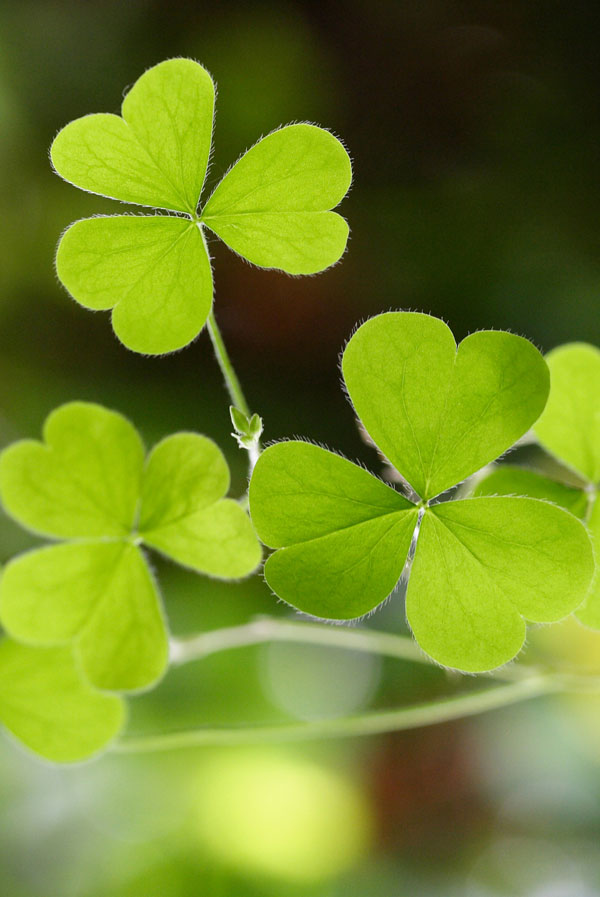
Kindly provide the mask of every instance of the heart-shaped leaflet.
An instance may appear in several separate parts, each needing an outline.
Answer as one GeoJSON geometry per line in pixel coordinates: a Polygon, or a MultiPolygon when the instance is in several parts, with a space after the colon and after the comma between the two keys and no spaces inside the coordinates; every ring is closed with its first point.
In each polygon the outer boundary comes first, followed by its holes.
{"type": "Polygon", "coordinates": [[[587,530],[570,513],[540,500],[508,497],[436,502],[431,500],[505,451],[536,421],[547,399],[549,382],[547,366],[537,349],[526,340],[508,333],[484,332],[469,336],[458,347],[444,322],[417,313],[389,313],[370,319],[353,335],[344,353],[342,367],[350,398],[371,437],[421,497],[417,505],[355,465],[319,447],[300,442],[282,442],[267,449],[258,460],[250,486],[250,512],[260,538],[276,551],[265,564],[265,578],[276,594],[299,609],[318,617],[349,620],[370,612],[390,594],[404,569],[412,542],[416,545],[407,591],[407,617],[418,643],[439,663],[468,671],[486,671],[507,662],[519,651],[525,636],[525,619],[542,622],[557,620],[574,610],[585,598],[595,568],[587,530]]]}
{"type": "Polygon", "coordinates": [[[332,210],[347,192],[351,179],[351,162],[342,144],[325,129],[302,123],[281,128],[259,141],[227,172],[201,211],[198,207],[210,156],[214,107],[214,86],[209,73],[190,59],[170,59],[150,69],[140,77],[124,99],[121,116],[103,113],[84,116],[68,124],[57,136],[51,148],[52,165],[63,178],[81,188],[119,200],[166,210],[172,214],[97,217],[76,222],[65,232],[57,252],[56,265],[59,278],[76,300],[90,309],[113,309],[112,322],[116,334],[130,350],[159,355],[185,346],[201,331],[211,310],[213,295],[212,275],[204,229],[213,231],[232,249],[254,264],[295,274],[317,273],[337,262],[345,250],[348,234],[347,222],[332,210]]]}

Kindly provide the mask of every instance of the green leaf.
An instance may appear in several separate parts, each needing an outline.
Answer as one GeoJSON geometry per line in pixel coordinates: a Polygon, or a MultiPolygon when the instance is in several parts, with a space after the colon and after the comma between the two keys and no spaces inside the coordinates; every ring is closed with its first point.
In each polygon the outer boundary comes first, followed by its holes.
{"type": "Polygon", "coordinates": [[[247,416],[239,409],[232,404],[229,408],[231,421],[237,433],[243,435],[247,435],[249,431],[250,422],[247,416]]]}
{"type": "Polygon", "coordinates": [[[301,442],[284,442],[267,448],[258,459],[251,482],[249,495],[252,519],[260,538],[270,547],[284,548],[267,559],[264,578],[279,597],[306,613],[325,618],[351,619],[369,612],[392,592],[402,572],[418,517],[418,510],[400,494],[351,462],[314,445],[301,442]]]}
{"type": "Polygon", "coordinates": [[[67,229],[59,245],[56,260],[57,274],[66,288],[79,303],[91,309],[113,309],[112,322],[116,335],[131,350],[148,354],[161,354],[181,348],[195,338],[204,325],[211,308],[213,289],[210,262],[199,226],[186,218],[163,216],[113,216],[80,220],[67,229]]]}
{"type": "Polygon", "coordinates": [[[132,691],[146,688],[156,682],[164,674],[168,661],[168,641],[166,627],[156,586],[141,551],[135,545],[124,545],[107,587],[88,624],[82,632],[77,646],[84,672],[96,687],[112,691],[132,691]]]}
{"type": "Polygon", "coordinates": [[[139,493],[144,453],[143,446],[135,428],[120,414],[91,403],[73,402],[60,407],[50,414],[44,426],[44,443],[24,439],[6,448],[0,456],[0,493],[5,509],[22,524],[35,532],[54,537],[119,537],[128,534],[133,526],[139,493]]]}
{"type": "MultiPolygon", "coordinates": [[[[301,610],[324,618],[349,619],[372,610],[392,591],[404,567],[413,539],[416,548],[409,570],[406,613],[418,643],[439,663],[467,671],[486,671],[510,661],[523,646],[526,622],[553,622],[573,612],[586,598],[595,569],[590,537],[582,521],[555,504],[528,497],[485,497],[431,504],[431,499],[471,474],[511,446],[536,419],[545,404],[549,386],[548,368],[538,351],[525,340],[507,333],[481,332],[466,338],[458,348],[444,322],[416,313],[389,313],[367,321],[350,340],[343,357],[343,372],[352,400],[371,437],[423,497],[417,506],[357,466],[321,448],[300,442],[281,443],[267,449],[259,458],[250,483],[249,496],[252,519],[261,540],[276,550],[265,565],[265,579],[278,596],[301,610]]],[[[581,495],[568,497],[580,507],[581,495]]]]}
{"type": "Polygon", "coordinates": [[[116,737],[123,725],[125,714],[124,704],[118,697],[101,694],[95,691],[80,678],[69,648],[35,648],[4,639],[0,644],[0,720],[9,731],[27,747],[49,760],[60,763],[68,763],[87,759],[102,750],[116,737]]]}
{"type": "Polygon", "coordinates": [[[408,585],[406,607],[408,621],[420,647],[441,664],[471,672],[491,670],[511,660],[522,647],[526,631],[524,619],[534,622],[554,622],[568,615],[580,605],[586,597],[594,571],[594,559],[588,534],[583,524],[566,511],[548,503],[528,498],[491,497],[441,503],[427,510],[422,521],[408,585]]]}
{"type": "Polygon", "coordinates": [[[61,644],[77,637],[77,648],[83,670],[93,685],[106,690],[129,691],[147,687],[165,672],[168,650],[166,629],[156,588],[139,549],[125,542],[81,543],[77,542],[42,548],[16,557],[6,567],[0,585],[0,618],[4,627],[14,638],[36,645],[61,644]]]}
{"type": "Polygon", "coordinates": [[[536,421],[544,407],[549,389],[548,369],[541,355],[529,341],[510,333],[483,331],[469,335],[457,349],[452,333],[442,321],[423,314],[402,312],[378,315],[364,323],[349,341],[343,356],[343,375],[355,409],[372,439],[424,500],[434,497],[476,471],[506,450],[536,421]]]}
{"type": "Polygon", "coordinates": [[[595,484],[600,483],[600,350],[590,345],[582,343],[572,343],[555,349],[546,356],[551,375],[551,392],[545,411],[534,428],[538,439],[545,448],[586,479],[595,484]]]}
{"type": "Polygon", "coordinates": [[[297,124],[281,128],[261,140],[241,157],[219,184],[202,211],[202,221],[232,249],[254,264],[269,268],[278,268],[290,274],[309,274],[321,271],[338,261],[344,251],[348,235],[348,226],[343,218],[331,211],[341,200],[349,188],[352,176],[350,159],[341,143],[329,132],[309,124],[297,124]]]}
{"type": "Polygon", "coordinates": [[[570,511],[577,516],[581,518],[585,516],[588,505],[588,497],[584,491],[564,484],[544,476],[534,471],[510,465],[500,465],[476,484],[472,492],[472,496],[512,495],[525,496],[550,501],[570,511]]]}
{"type": "Polygon", "coordinates": [[[193,433],[179,433],[165,439],[155,447],[149,458],[144,477],[139,527],[139,531],[145,543],[188,567],[216,577],[236,578],[248,575],[258,566],[261,558],[260,549],[250,521],[239,504],[223,497],[229,489],[229,471],[222,453],[211,440],[193,433]]]}
{"type": "Polygon", "coordinates": [[[189,59],[171,59],[154,66],[140,77],[126,96],[122,106],[122,117],[110,114],[87,115],[72,122],[60,131],[51,147],[51,159],[56,170],[64,179],[85,190],[128,202],[194,214],[205,178],[211,143],[214,103],[214,86],[209,74],[201,66],[189,59]]]}
{"type": "MultiPolygon", "coordinates": [[[[600,630],[600,565],[597,565],[593,584],[585,601],[575,614],[581,623],[590,628],[600,630]]],[[[587,523],[595,549],[596,558],[600,558],[600,500],[596,494],[589,519],[587,523]]]]}

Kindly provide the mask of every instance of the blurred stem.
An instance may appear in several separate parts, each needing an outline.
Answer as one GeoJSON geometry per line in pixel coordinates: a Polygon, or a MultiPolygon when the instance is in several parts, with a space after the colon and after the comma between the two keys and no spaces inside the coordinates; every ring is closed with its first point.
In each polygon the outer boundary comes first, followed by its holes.
{"type": "Polygon", "coordinates": [[[381,655],[414,662],[430,664],[430,660],[422,653],[415,642],[408,637],[369,630],[313,623],[296,622],[283,619],[265,617],[255,619],[245,624],[211,631],[187,638],[171,639],[171,664],[178,665],[199,659],[225,650],[275,641],[300,643],[342,648],[381,655]]]}
{"type": "MultiPolygon", "coordinates": [[[[202,746],[296,742],[317,739],[373,735],[422,727],[480,714],[539,696],[562,693],[600,693],[600,677],[545,672],[520,665],[512,665],[493,672],[494,678],[507,681],[465,694],[410,706],[340,718],[292,723],[270,726],[253,726],[230,728],[203,728],[170,733],[126,738],[113,748],[122,753],[155,752],[202,746]]],[[[183,639],[171,639],[171,664],[179,665],[230,649],[273,641],[311,644],[367,652],[412,662],[433,664],[410,637],[363,629],[351,629],[323,624],[296,622],[283,619],[259,618],[242,625],[220,629],[183,639]]]]}
{"type": "MultiPolygon", "coordinates": [[[[240,383],[226,348],[222,335],[215,318],[214,312],[211,308],[207,321],[207,327],[217,361],[232,403],[237,408],[249,419],[252,415],[240,383]]],[[[250,464],[250,471],[253,470],[261,450],[260,444],[257,442],[247,448],[250,464]]]]}
{"type": "MultiPolygon", "coordinates": [[[[434,662],[423,653],[412,637],[367,629],[363,629],[266,617],[260,617],[238,626],[219,629],[180,639],[172,638],[170,644],[172,665],[179,665],[201,659],[212,654],[227,650],[270,642],[287,642],[317,645],[358,651],[431,666],[434,662]]],[[[537,674],[537,670],[520,665],[511,665],[493,672],[497,678],[510,681],[523,679],[537,674]]]]}
{"type": "Polygon", "coordinates": [[[373,735],[422,727],[476,715],[532,698],[564,690],[561,681],[552,675],[535,675],[521,680],[450,698],[397,709],[373,712],[349,717],[270,726],[226,728],[205,728],[162,734],[126,738],[115,746],[113,750],[124,753],[158,752],[200,746],[208,746],[294,742],[318,739],[373,735]]]}

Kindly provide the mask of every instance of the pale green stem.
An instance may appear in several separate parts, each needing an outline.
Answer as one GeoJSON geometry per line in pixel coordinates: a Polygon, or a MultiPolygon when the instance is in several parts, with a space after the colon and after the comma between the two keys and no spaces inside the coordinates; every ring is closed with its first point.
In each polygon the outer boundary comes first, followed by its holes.
{"type": "Polygon", "coordinates": [[[190,637],[171,640],[171,664],[178,665],[199,659],[221,651],[275,641],[301,643],[349,649],[421,663],[431,663],[411,638],[370,630],[314,623],[296,622],[285,619],[262,617],[238,626],[214,630],[190,637]]]}
{"type": "Polygon", "coordinates": [[[525,679],[446,699],[397,709],[374,712],[343,718],[267,726],[227,728],[206,728],[162,734],[127,738],[115,745],[114,750],[121,753],[157,752],[202,746],[225,746],[293,742],[330,738],[342,738],[372,735],[423,727],[479,714],[543,695],[563,690],[561,682],[552,676],[535,676],[525,679]]]}
{"type": "Polygon", "coordinates": [[[232,403],[249,418],[250,416],[250,410],[239,381],[231,361],[219,328],[216,321],[213,310],[210,311],[207,321],[207,326],[212,345],[232,403]]]}
{"type": "MultiPolygon", "coordinates": [[[[495,677],[513,680],[486,689],[417,705],[342,718],[267,726],[254,726],[230,728],[201,728],[195,730],[127,738],[115,746],[114,750],[128,753],[161,751],[197,746],[271,743],[380,734],[431,725],[485,712],[541,695],[563,692],[600,692],[600,678],[543,673],[523,666],[511,666],[495,672],[495,677]]],[[[173,639],[171,643],[171,663],[178,665],[203,658],[222,651],[272,641],[302,643],[362,651],[412,662],[432,663],[409,637],[364,629],[355,629],[269,618],[259,618],[246,624],[222,629],[183,639],[173,639]]]]}
{"type": "MultiPolygon", "coordinates": [[[[252,416],[240,383],[226,348],[222,335],[215,318],[214,312],[211,308],[207,321],[207,327],[217,361],[232,403],[236,407],[248,418],[252,416]]],[[[260,453],[260,444],[256,443],[247,449],[250,461],[250,471],[252,471],[260,453]]]]}
{"type": "MultiPolygon", "coordinates": [[[[432,665],[433,661],[421,651],[416,642],[408,636],[387,633],[375,630],[306,622],[298,622],[287,619],[260,617],[238,626],[219,629],[180,639],[171,638],[171,664],[178,665],[201,659],[212,654],[227,650],[275,641],[308,644],[352,650],[423,664],[432,665]]],[[[511,665],[493,672],[497,678],[511,681],[528,677],[538,673],[535,669],[517,665],[511,665]]]]}

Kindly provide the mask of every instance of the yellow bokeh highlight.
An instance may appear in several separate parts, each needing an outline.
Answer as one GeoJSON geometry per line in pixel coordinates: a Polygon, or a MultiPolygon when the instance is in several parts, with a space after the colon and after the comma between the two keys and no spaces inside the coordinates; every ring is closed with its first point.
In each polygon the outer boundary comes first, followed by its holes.
{"type": "Polygon", "coordinates": [[[225,752],[208,759],[198,775],[195,808],[197,828],[203,847],[219,861],[243,873],[258,874],[295,883],[314,883],[332,878],[347,870],[364,854],[370,841],[372,822],[370,808],[359,785],[350,778],[308,759],[274,750],[245,749],[241,751],[225,752]]]}

